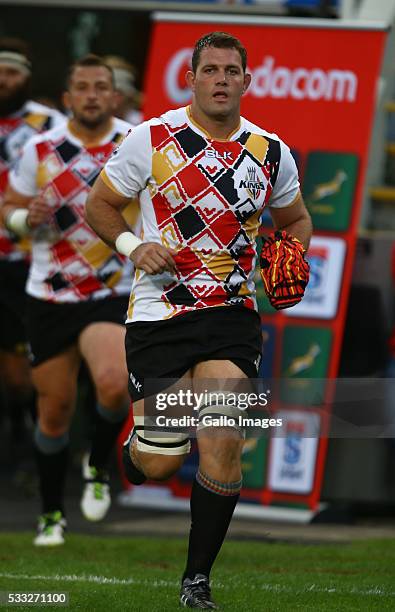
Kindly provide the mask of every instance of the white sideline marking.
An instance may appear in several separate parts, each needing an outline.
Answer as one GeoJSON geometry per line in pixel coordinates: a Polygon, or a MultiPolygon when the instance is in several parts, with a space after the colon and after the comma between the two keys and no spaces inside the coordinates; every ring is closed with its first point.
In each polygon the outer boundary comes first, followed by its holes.
{"type": "MultiPolygon", "coordinates": [[[[124,579],[92,575],[42,575],[35,575],[4,573],[0,573],[0,578],[20,580],[27,580],[40,581],[45,580],[59,582],[77,582],[101,584],[122,585],[132,585],[154,587],[179,587],[179,581],[159,580],[137,580],[132,578],[124,579]]],[[[381,587],[373,586],[371,588],[363,589],[354,588],[346,589],[331,587],[323,587],[313,584],[302,589],[293,589],[283,585],[277,584],[270,584],[252,585],[247,582],[246,586],[250,589],[255,590],[262,590],[270,592],[279,592],[297,594],[312,593],[310,592],[321,593],[348,594],[366,596],[370,595],[377,596],[395,596],[395,591],[387,591],[381,587]]],[[[212,587],[226,590],[232,588],[227,584],[215,581],[212,582],[212,587]]]]}

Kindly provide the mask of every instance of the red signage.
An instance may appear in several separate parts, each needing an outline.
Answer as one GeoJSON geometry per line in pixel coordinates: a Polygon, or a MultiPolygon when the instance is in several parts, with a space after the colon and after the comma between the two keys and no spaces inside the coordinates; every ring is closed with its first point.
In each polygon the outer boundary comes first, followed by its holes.
{"type": "Polygon", "coordinates": [[[156,116],[169,109],[185,105],[190,101],[190,93],[185,84],[185,74],[189,66],[193,44],[202,35],[214,30],[224,30],[240,38],[248,52],[248,70],[252,75],[252,83],[243,100],[242,114],[268,131],[277,133],[289,146],[298,148],[301,152],[313,149],[342,150],[359,153],[365,152],[369,141],[370,129],[385,34],[381,31],[350,30],[264,25],[245,25],[208,23],[155,22],[153,29],[145,88],[145,118],[156,116]]]}

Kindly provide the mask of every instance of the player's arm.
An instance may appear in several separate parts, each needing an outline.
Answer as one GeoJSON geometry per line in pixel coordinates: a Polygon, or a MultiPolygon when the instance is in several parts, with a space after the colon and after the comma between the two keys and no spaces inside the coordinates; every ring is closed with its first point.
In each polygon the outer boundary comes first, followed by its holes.
{"type": "Polygon", "coordinates": [[[312,233],[312,223],[300,192],[297,168],[289,149],[284,143],[280,143],[281,149],[281,160],[278,176],[269,203],[269,208],[275,229],[269,236],[264,238],[260,258],[261,276],[270,302],[277,309],[288,308],[298,303],[302,298],[309,279],[309,266],[304,257],[305,252],[309,245],[312,233]]]}
{"type": "Polygon", "coordinates": [[[36,178],[37,166],[37,158],[35,146],[36,138],[33,138],[26,144],[18,161],[9,174],[7,187],[1,207],[0,213],[1,219],[5,227],[17,235],[23,237],[40,225],[47,222],[51,214],[51,210],[49,205],[38,193],[36,178]]]}
{"type": "Polygon", "coordinates": [[[268,237],[264,238],[260,258],[261,275],[268,298],[273,307],[280,309],[291,307],[298,303],[303,297],[305,289],[309,279],[309,266],[304,257],[305,251],[308,247],[312,232],[312,226],[310,216],[303,202],[302,196],[299,191],[291,205],[270,209],[275,229],[268,237]]]}
{"type": "Polygon", "coordinates": [[[130,203],[130,197],[124,196],[108,186],[103,178],[99,176],[90,193],[86,204],[85,213],[87,222],[104,242],[122,254],[130,258],[136,267],[144,270],[149,274],[156,274],[161,273],[165,270],[173,272],[175,264],[171,252],[160,244],[150,242],[144,243],[132,233],[122,214],[123,209],[130,203]]]}
{"type": "Polygon", "coordinates": [[[28,235],[30,231],[47,222],[51,214],[51,209],[47,202],[41,197],[37,197],[27,196],[15,190],[12,186],[8,186],[1,207],[1,217],[3,225],[10,231],[21,237],[28,235]]]}
{"type": "Polygon", "coordinates": [[[299,191],[291,205],[281,208],[270,207],[270,211],[273,223],[276,230],[283,230],[301,242],[306,250],[308,249],[312,233],[312,224],[310,215],[304,203],[303,198],[299,191]]]}
{"type": "Polygon", "coordinates": [[[19,194],[9,187],[4,194],[4,197],[1,203],[0,212],[1,222],[2,226],[21,236],[26,235],[30,229],[27,225],[28,207],[31,198],[26,197],[19,194]],[[20,231],[15,231],[18,226],[20,227],[20,231]]]}

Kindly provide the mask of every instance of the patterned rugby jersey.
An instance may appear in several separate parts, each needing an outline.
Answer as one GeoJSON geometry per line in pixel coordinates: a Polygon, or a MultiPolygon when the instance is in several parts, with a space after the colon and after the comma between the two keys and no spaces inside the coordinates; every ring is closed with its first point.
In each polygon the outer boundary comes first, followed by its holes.
{"type": "MultiPolygon", "coordinates": [[[[0,200],[4,194],[8,181],[8,173],[15,163],[24,145],[32,136],[50,129],[65,122],[67,118],[56,110],[28,100],[19,111],[6,117],[0,117],[0,200]]],[[[30,249],[30,243],[27,239],[22,240],[9,232],[4,228],[0,228],[0,259],[14,261],[26,258],[30,249]]]]}
{"type": "Polygon", "coordinates": [[[261,213],[266,205],[279,208],[292,204],[299,192],[298,173],[289,149],[276,135],[270,134],[243,118],[237,130],[225,141],[214,140],[194,122],[187,107],[166,113],[133,129],[106,165],[101,175],[105,183],[117,193],[129,198],[139,196],[145,242],[158,242],[177,251],[175,275],[168,272],[153,276],[136,269],[129,305],[128,322],[162,320],[196,309],[228,305],[239,305],[256,310],[254,274],[257,253],[255,239],[259,230],[261,213]]]}
{"type": "MultiPolygon", "coordinates": [[[[37,298],[57,303],[80,302],[89,299],[99,299],[117,295],[129,294],[133,269],[130,260],[116,253],[102,242],[86,222],[84,216],[87,197],[95,180],[104,164],[130,128],[129,124],[113,117],[111,130],[100,141],[89,147],[85,146],[78,136],[65,124],[31,139],[25,147],[19,161],[10,173],[10,185],[22,195],[34,197],[39,194],[52,206],[53,214],[49,223],[41,226],[32,232],[32,259],[27,286],[27,293],[37,298]]],[[[126,208],[125,218],[133,225],[137,203],[126,208]]]]}

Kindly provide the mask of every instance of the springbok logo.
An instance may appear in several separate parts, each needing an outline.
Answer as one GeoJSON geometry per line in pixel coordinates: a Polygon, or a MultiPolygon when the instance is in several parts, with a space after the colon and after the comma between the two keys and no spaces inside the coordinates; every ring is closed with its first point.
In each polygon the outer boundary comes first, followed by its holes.
{"type": "Polygon", "coordinates": [[[342,185],[348,178],[346,173],[342,170],[338,170],[332,180],[324,183],[317,184],[312,194],[309,199],[313,202],[317,202],[327,197],[336,195],[341,189],[342,185]]]}
{"type": "Polygon", "coordinates": [[[247,190],[247,191],[254,200],[258,199],[260,192],[264,190],[265,188],[264,182],[258,180],[257,175],[256,168],[252,166],[247,168],[247,173],[245,179],[240,181],[239,188],[243,188],[247,190]]]}
{"type": "Polygon", "coordinates": [[[321,352],[321,349],[318,343],[313,342],[309,347],[306,353],[297,357],[293,358],[290,364],[285,373],[286,376],[295,376],[302,372],[307,370],[311,368],[314,364],[318,356],[321,352]]]}

